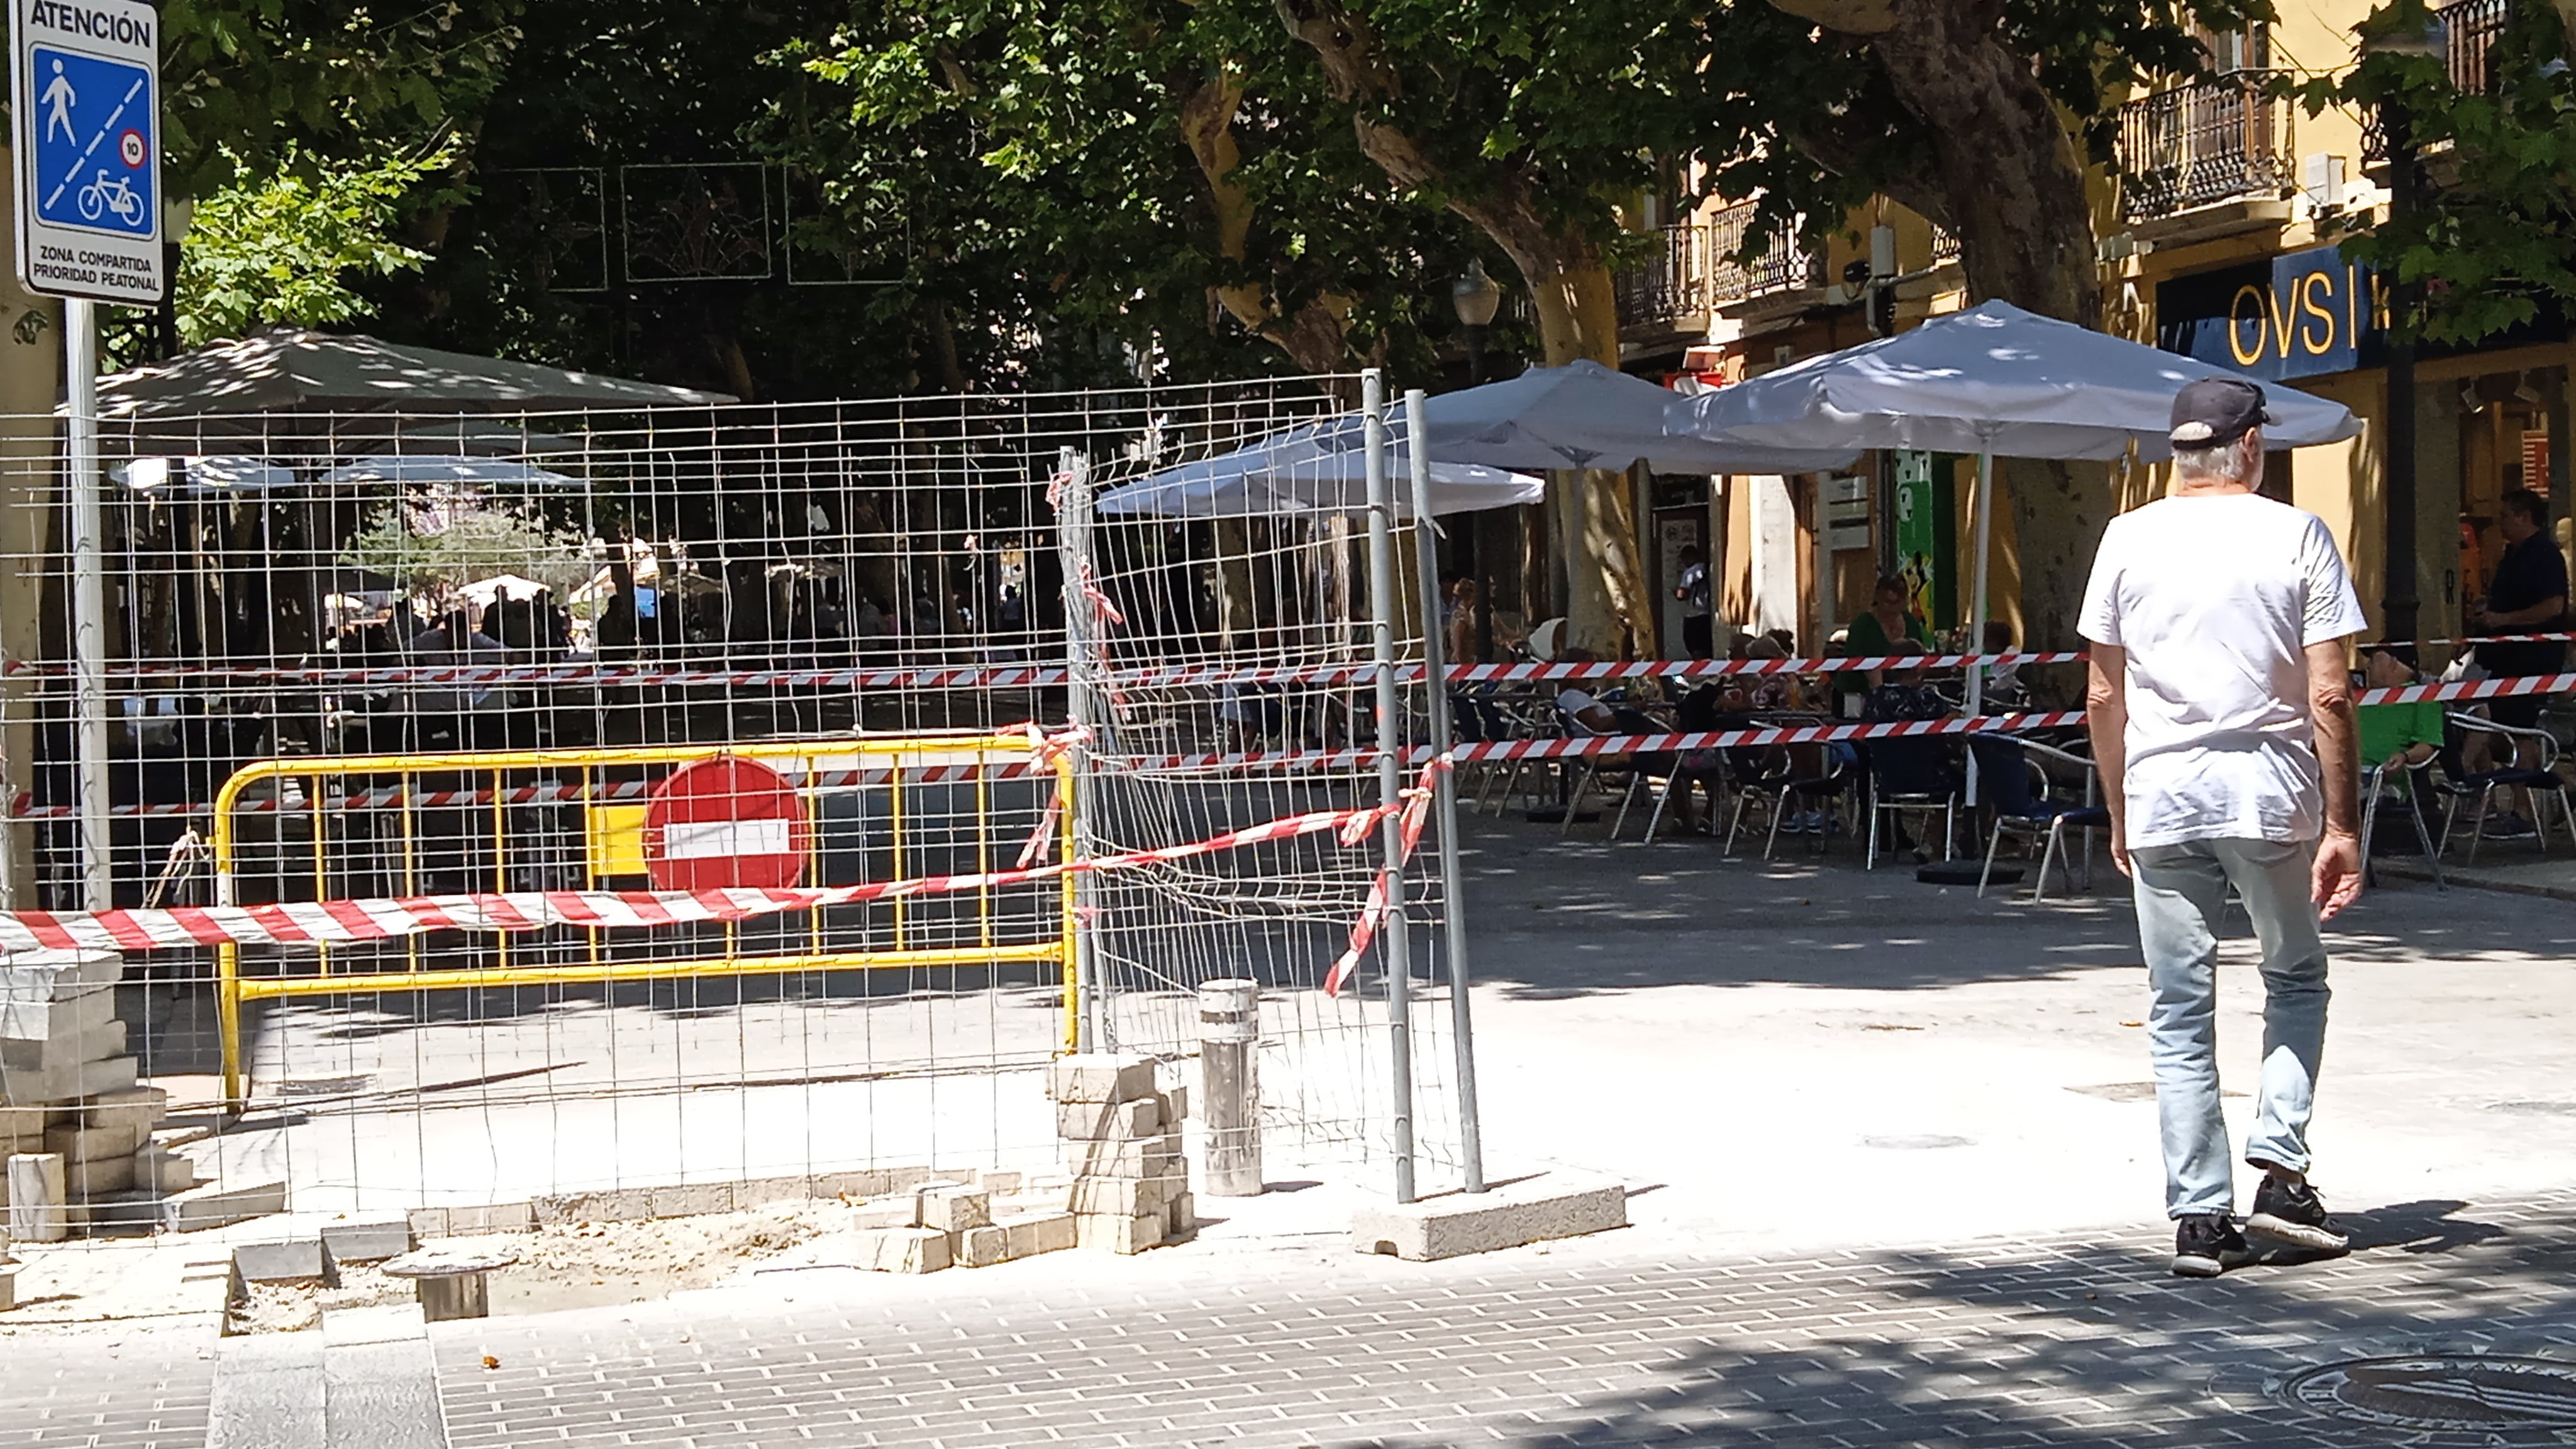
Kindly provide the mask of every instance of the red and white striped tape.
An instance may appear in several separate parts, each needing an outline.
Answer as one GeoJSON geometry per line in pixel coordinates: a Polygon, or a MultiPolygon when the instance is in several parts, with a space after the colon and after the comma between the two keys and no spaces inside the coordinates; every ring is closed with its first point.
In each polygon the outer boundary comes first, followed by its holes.
{"type": "Polygon", "coordinates": [[[1355,848],[1390,814],[1415,810],[1428,786],[1407,791],[1395,805],[1303,813],[1182,845],[1014,869],[794,890],[725,889],[694,892],[561,891],[488,893],[231,906],[72,912],[0,912],[0,949],[79,948],[131,951],[224,944],[306,945],[380,940],[440,929],[519,932],[561,926],[595,929],[639,929],[729,921],[913,896],[997,889],[1046,881],[1070,874],[1126,870],[1327,832],[1355,848]]]}
{"type": "Polygon", "coordinates": [[[1427,821],[1432,795],[1430,787],[1438,774],[1453,767],[1450,759],[1442,756],[1425,768],[1422,787],[1411,792],[1400,817],[1398,849],[1394,860],[1383,864],[1374,876],[1361,913],[1353,925],[1345,949],[1328,972],[1321,986],[1328,996],[1337,996],[1392,911],[1393,877],[1413,855],[1427,821]]]}

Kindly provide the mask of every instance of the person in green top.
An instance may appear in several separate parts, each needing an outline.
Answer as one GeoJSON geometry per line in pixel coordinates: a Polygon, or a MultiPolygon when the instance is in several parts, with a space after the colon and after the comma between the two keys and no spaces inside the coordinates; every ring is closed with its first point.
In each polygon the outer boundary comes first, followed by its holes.
{"type": "MultiPolygon", "coordinates": [[[[1870,608],[1847,625],[1843,655],[1850,658],[1888,656],[1892,642],[1906,638],[1921,646],[1919,652],[1937,652],[1929,625],[1908,611],[1906,581],[1892,574],[1877,579],[1870,608]]],[[[1880,685],[1883,671],[1842,670],[1834,674],[1836,696],[1859,696],[1880,685]]]]}
{"type": "MultiPolygon", "coordinates": [[[[2398,703],[2365,704],[2358,707],[2359,760],[2365,769],[2387,766],[2391,772],[2429,760],[2444,742],[2445,706],[2439,699],[2398,703]]],[[[2365,661],[2365,682],[2370,689],[2399,688],[2416,682],[2412,668],[2393,651],[2384,647],[2371,649],[2365,661]]]]}

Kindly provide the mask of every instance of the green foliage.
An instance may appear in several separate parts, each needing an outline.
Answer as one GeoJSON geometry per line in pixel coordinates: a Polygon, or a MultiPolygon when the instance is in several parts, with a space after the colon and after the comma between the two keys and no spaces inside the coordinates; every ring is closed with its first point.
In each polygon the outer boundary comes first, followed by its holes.
{"type": "MultiPolygon", "coordinates": [[[[2540,317],[2545,304],[2576,311],[2576,73],[2569,68],[2567,24],[2548,0],[2515,0],[2506,29],[2488,54],[2488,84],[2475,90],[2455,86],[2440,57],[2371,53],[2342,76],[2310,81],[2297,91],[2312,115],[2330,104],[2403,113],[2421,163],[2417,205],[2404,219],[2360,219],[2343,252],[2416,289],[2420,305],[2391,317],[2393,329],[2442,341],[2475,342],[2540,317]]],[[[2375,34],[2422,27],[2427,17],[2420,0],[2391,0],[2365,24],[2375,34]]]]}
{"type": "Polygon", "coordinates": [[[163,176],[173,196],[206,196],[232,183],[243,166],[265,174],[290,155],[362,156],[382,150],[387,137],[432,135],[470,121],[491,96],[517,43],[523,0],[404,0],[392,5],[334,0],[167,0],[162,4],[163,176]]]}
{"type": "Polygon", "coordinates": [[[387,575],[445,607],[464,585],[503,574],[512,574],[548,585],[557,599],[566,599],[593,576],[598,564],[585,537],[577,531],[550,525],[531,514],[490,500],[471,498],[434,503],[388,502],[371,511],[363,528],[351,539],[339,561],[351,567],[387,575]]]}
{"type": "Polygon", "coordinates": [[[1193,377],[1284,369],[1282,354],[1211,303],[1211,288],[1248,288],[1282,316],[1329,297],[1345,305],[1352,356],[1423,359],[1422,328],[1446,315],[1445,285],[1466,264],[1468,233],[1452,218],[1404,202],[1363,155],[1314,66],[1265,5],[1245,0],[1057,0],[1007,7],[962,0],[907,4],[860,0],[828,39],[781,50],[807,86],[760,131],[762,141],[820,180],[825,209],[811,224],[844,240],[867,270],[897,281],[890,310],[933,304],[959,317],[961,337],[1051,336],[1056,367],[1078,371],[1086,337],[1115,341],[1117,354],[1146,355],[1164,375],[1193,377]],[[1187,107],[1229,85],[1242,92],[1229,129],[1250,218],[1234,257],[1183,121],[1187,107]]]}
{"type": "Polygon", "coordinates": [[[197,204],[178,276],[177,308],[181,340],[188,346],[243,333],[261,324],[318,325],[343,321],[367,312],[367,301],[350,284],[352,275],[383,276],[423,266],[430,254],[395,240],[391,233],[422,181],[446,171],[456,159],[452,143],[421,155],[345,165],[315,160],[290,143],[271,172],[256,175],[236,156],[234,180],[197,204]]]}

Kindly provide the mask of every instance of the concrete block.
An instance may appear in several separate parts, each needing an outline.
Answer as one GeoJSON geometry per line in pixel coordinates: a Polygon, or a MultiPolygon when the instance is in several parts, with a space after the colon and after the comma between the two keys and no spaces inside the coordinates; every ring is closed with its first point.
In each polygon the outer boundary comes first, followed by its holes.
{"type": "Polygon", "coordinates": [[[1002,1220],[996,1225],[1008,1235],[1008,1258],[1014,1259],[1050,1252],[1067,1250],[1076,1246],[1076,1223],[1072,1214],[1065,1212],[1049,1212],[1014,1216],[1002,1220]]]}
{"type": "Polygon", "coordinates": [[[419,1304],[415,1302],[326,1309],[321,1324],[326,1350],[368,1344],[404,1342],[426,1339],[426,1322],[419,1304]]]}
{"type": "Polygon", "coordinates": [[[51,1122],[53,1110],[44,1106],[0,1106],[0,1140],[13,1139],[40,1139],[51,1122]]]}
{"type": "Polygon", "coordinates": [[[1159,1117],[1167,1130],[1177,1130],[1190,1114],[1190,1090],[1185,1083],[1158,1094],[1159,1117]]]}
{"type": "Polygon", "coordinates": [[[1016,1171],[987,1171],[980,1174],[979,1182],[989,1195],[1004,1196],[1020,1191],[1025,1175],[1016,1171]]]}
{"type": "Polygon", "coordinates": [[[98,1028],[115,1017],[115,993],[111,987],[80,988],[45,999],[18,999],[0,993],[0,1039],[40,1039],[98,1028]]]}
{"type": "Polygon", "coordinates": [[[224,1226],[286,1211],[287,1185],[281,1180],[257,1184],[225,1186],[213,1184],[170,1196],[163,1204],[160,1223],[167,1232],[193,1231],[224,1226]]]}
{"type": "Polygon", "coordinates": [[[0,953],[0,999],[19,1001],[50,1001],[68,993],[114,985],[123,975],[123,956],[115,951],[87,949],[36,949],[0,953]]]}
{"type": "Polygon", "coordinates": [[[112,1018],[104,1024],[87,1029],[31,1038],[0,1037],[0,1066],[12,1070],[49,1072],[70,1069],[82,1063],[123,1055],[127,1045],[127,1024],[112,1018]]]}
{"type": "Polygon", "coordinates": [[[1138,1179],[1170,1175],[1173,1163],[1182,1161],[1182,1139],[1179,1133],[1166,1133],[1154,1136],[1121,1141],[1071,1142],[1065,1144],[1067,1165],[1075,1177],[1112,1177],[1138,1179]]]}
{"type": "Polygon", "coordinates": [[[748,1179],[731,1185],[732,1211],[741,1211],[775,1202],[803,1200],[834,1195],[818,1190],[815,1179],[801,1176],[748,1179]]]}
{"type": "Polygon", "coordinates": [[[995,1224],[971,1228],[951,1235],[951,1258],[953,1266],[972,1267],[989,1266],[1010,1259],[1010,1235],[1006,1228],[995,1224]]]}
{"type": "Polygon", "coordinates": [[[1449,1193],[1410,1204],[1371,1203],[1354,1210],[1352,1232],[1355,1251],[1421,1261],[1502,1249],[1545,1240],[1577,1236],[1625,1226],[1626,1190],[1618,1183],[1543,1174],[1477,1194],[1449,1193]]]}
{"type": "Polygon", "coordinates": [[[235,1245],[232,1258],[233,1271],[244,1283],[319,1281],[330,1276],[323,1243],[319,1236],[308,1238],[235,1245]]]}
{"type": "Polygon", "coordinates": [[[194,1163],[184,1155],[156,1145],[145,1145],[132,1155],[135,1186],[137,1190],[157,1195],[165,1195],[184,1191],[194,1186],[197,1180],[194,1163]]]}
{"type": "Polygon", "coordinates": [[[137,1061],[131,1056],[116,1056],[57,1069],[30,1072],[0,1065],[0,1105],[24,1106],[60,1104],[83,1098],[126,1091],[137,1083],[137,1061]]]}
{"type": "Polygon", "coordinates": [[[918,1196],[917,1226],[950,1234],[987,1226],[992,1222],[989,1194],[984,1189],[955,1185],[923,1188],[918,1196]]]}
{"type": "Polygon", "coordinates": [[[16,1305],[16,1283],[18,1274],[22,1265],[10,1262],[0,1262],[0,1311],[12,1310],[16,1305]]]}
{"type": "Polygon", "coordinates": [[[659,1219],[734,1212],[741,1206],[735,1184],[728,1183],[673,1185],[654,1188],[647,1191],[648,1218],[659,1219]]]}
{"type": "Polygon", "coordinates": [[[1194,1237],[1197,1227],[1194,1194],[1181,1190],[1173,1195],[1167,1212],[1167,1237],[1176,1241],[1194,1237]]]}
{"type": "Polygon", "coordinates": [[[857,1267],[877,1271],[918,1274],[943,1270],[951,1265],[950,1242],[946,1234],[933,1229],[914,1227],[891,1227],[871,1230],[861,1233],[857,1267]]]}
{"type": "Polygon", "coordinates": [[[1049,1065],[1048,1096],[1056,1102],[1118,1102],[1150,1097],[1155,1091],[1155,1070],[1152,1058],[1140,1055],[1104,1053],[1077,1053],[1056,1058],[1049,1065]]]}
{"type": "Polygon", "coordinates": [[[78,1162],[113,1156],[130,1156],[142,1146],[148,1129],[121,1127],[102,1128],[75,1124],[49,1128],[43,1139],[45,1151],[60,1153],[69,1162],[78,1162]]]}
{"type": "Polygon", "coordinates": [[[1157,1135],[1163,1130],[1159,1099],[1151,1096],[1116,1102],[1063,1102],[1056,1107],[1058,1137],[1073,1141],[1124,1140],[1157,1135]]]}
{"type": "Polygon", "coordinates": [[[1126,1216],[1167,1216],[1171,1200],[1186,1186],[1169,1177],[1155,1177],[1143,1179],[1089,1177],[1076,1180],[1071,1192],[1070,1205],[1074,1213],[1126,1216]]]}
{"type": "Polygon", "coordinates": [[[1073,1214],[1077,1246],[1088,1249],[1100,1249],[1119,1254],[1133,1254],[1161,1244],[1165,1237],[1166,1216],[1159,1211],[1147,1215],[1135,1216],[1107,1214],[1073,1214]]]}
{"type": "MultiPolygon", "coordinates": [[[[671,1190],[640,1187],[577,1193],[545,1195],[528,1200],[537,1223],[643,1221],[659,1216],[687,1215],[686,1209],[665,1214],[656,1212],[657,1195],[671,1190]]],[[[700,1200],[710,1200],[710,1188],[682,1189],[700,1194],[700,1200]]],[[[676,1196],[660,1199],[676,1207],[683,1199],[676,1196]]],[[[730,1202],[729,1187],[718,1189],[726,1192],[725,1201],[730,1202]]]]}
{"type": "Polygon", "coordinates": [[[78,1202],[133,1190],[136,1184],[134,1159],[130,1153],[126,1155],[65,1162],[65,1183],[68,1200],[78,1202]]]}
{"type": "Polygon", "coordinates": [[[5,1170],[9,1187],[8,1234],[15,1239],[39,1242],[59,1241],[67,1235],[68,1222],[64,1207],[67,1201],[65,1163],[58,1154],[16,1154],[7,1160],[5,1170]]]}
{"type": "Polygon", "coordinates": [[[334,1263],[362,1263],[379,1262],[410,1252],[415,1245],[411,1223],[402,1219],[386,1219],[362,1222],[336,1222],[322,1227],[320,1238],[324,1250],[334,1263]]]}
{"type": "Polygon", "coordinates": [[[533,1201],[449,1208],[449,1236],[472,1236],[531,1230],[538,1222],[533,1201]]]}
{"type": "Polygon", "coordinates": [[[134,1086],[121,1090],[95,1094],[82,1101],[78,1110],[80,1119],[89,1126],[107,1128],[130,1124],[145,1135],[166,1119],[168,1112],[168,1091],[155,1087],[134,1086]]]}

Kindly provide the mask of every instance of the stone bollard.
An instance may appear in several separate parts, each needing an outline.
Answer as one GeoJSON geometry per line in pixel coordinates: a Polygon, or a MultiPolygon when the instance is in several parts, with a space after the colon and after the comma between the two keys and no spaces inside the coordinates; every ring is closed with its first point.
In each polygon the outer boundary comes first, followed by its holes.
{"type": "Polygon", "coordinates": [[[1263,1168],[1257,1116],[1258,1096],[1255,1053],[1258,1030],[1258,983],[1243,978],[1207,981],[1198,987],[1202,1082],[1199,1109],[1205,1132],[1203,1187],[1209,1195],[1234,1197],[1258,1195],[1263,1191],[1263,1168]]]}

